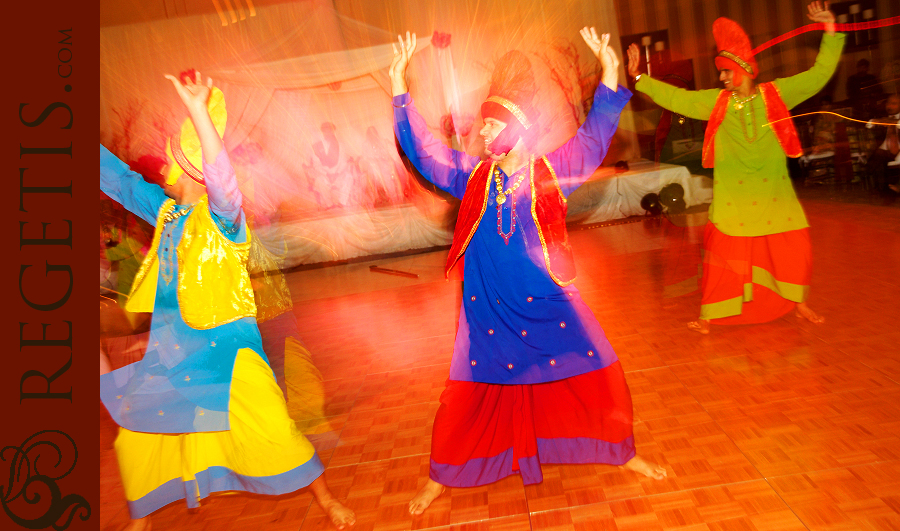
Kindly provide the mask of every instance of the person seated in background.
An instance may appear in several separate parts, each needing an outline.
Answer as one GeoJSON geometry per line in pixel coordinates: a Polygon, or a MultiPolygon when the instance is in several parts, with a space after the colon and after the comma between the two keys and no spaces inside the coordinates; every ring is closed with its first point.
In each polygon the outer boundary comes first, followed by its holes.
{"type": "Polygon", "coordinates": [[[848,99],[853,107],[855,118],[867,119],[872,116],[876,102],[882,93],[882,87],[877,76],[868,72],[870,64],[867,59],[863,58],[857,62],[857,72],[847,78],[846,86],[848,99]]]}
{"type": "MultiPolygon", "coordinates": [[[[829,152],[834,153],[836,116],[832,114],[819,114],[814,121],[813,126],[813,142],[810,151],[812,154],[817,155],[829,152]]],[[[830,112],[834,109],[830,98],[823,98],[822,104],[820,110],[824,112],[830,112]]]]}
{"type": "Polygon", "coordinates": [[[900,192],[900,187],[896,184],[896,174],[900,168],[900,135],[898,131],[900,119],[900,95],[893,94],[888,97],[885,106],[884,117],[873,119],[868,122],[866,127],[875,130],[876,147],[869,157],[867,164],[867,173],[873,184],[873,191],[879,193],[900,192]]]}

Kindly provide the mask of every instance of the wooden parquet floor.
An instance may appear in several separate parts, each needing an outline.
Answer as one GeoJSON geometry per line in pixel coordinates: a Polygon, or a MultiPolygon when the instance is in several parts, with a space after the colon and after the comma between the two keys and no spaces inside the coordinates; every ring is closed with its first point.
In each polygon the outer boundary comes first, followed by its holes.
{"type": "MultiPolygon", "coordinates": [[[[828,319],[818,327],[791,315],[764,325],[717,327],[707,337],[688,331],[684,324],[699,314],[699,291],[673,296],[672,284],[697,282],[672,273],[700,258],[696,238],[648,221],[571,232],[580,274],[577,284],[619,354],[634,401],[637,452],[667,468],[669,478],[657,482],[608,465],[544,466],[544,482],[525,487],[517,475],[484,487],[447,490],[422,517],[410,517],[405,506],[427,477],[432,422],[448,372],[460,300],[460,283],[443,280],[444,252],[377,261],[379,266],[418,273],[418,280],[372,273],[367,262],[288,274],[303,339],[325,380],[325,416],[333,430],[310,437],[327,467],[325,476],[334,494],[357,513],[357,530],[451,529],[456,530],[900,530],[900,207],[835,200],[821,193],[804,201],[812,229],[814,268],[810,305],[828,319]]],[[[154,530],[316,530],[333,528],[309,492],[281,496],[215,495],[190,512],[182,502],[167,506],[152,516],[154,530]]],[[[121,530],[128,518],[112,445],[117,430],[101,405],[101,530],[121,530]]]]}

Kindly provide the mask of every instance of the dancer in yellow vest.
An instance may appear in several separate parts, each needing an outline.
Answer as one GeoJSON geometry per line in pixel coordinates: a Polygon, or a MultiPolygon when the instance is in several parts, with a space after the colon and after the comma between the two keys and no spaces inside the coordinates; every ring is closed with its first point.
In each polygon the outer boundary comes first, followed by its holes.
{"type": "Polygon", "coordinates": [[[179,79],[168,75],[191,115],[166,145],[170,163],[163,188],[149,184],[101,145],[101,187],[106,194],[156,227],[151,248],[135,279],[127,306],[130,311],[153,311],[148,349],[142,360],[101,376],[101,399],[120,428],[115,448],[134,530],[150,528],[149,514],[170,503],[184,499],[190,508],[212,493],[237,490],[261,494],[280,495],[308,486],[339,530],[356,523],[354,513],[332,497],[322,475],[324,468],[311,445],[288,416],[285,401],[263,351],[255,317],[257,312],[247,268],[250,239],[234,172],[222,142],[226,116],[223,94],[209,82],[203,85],[199,72],[186,72],[179,79]]]}
{"type": "Polygon", "coordinates": [[[704,236],[704,261],[700,318],[688,324],[689,329],[709,334],[710,324],[751,324],[771,321],[796,308],[797,315],[817,324],[825,321],[806,304],[811,276],[811,249],[807,221],[788,176],[787,157],[799,157],[802,150],[788,111],[823,88],[835,71],[844,42],[844,35],[834,33],[834,14],[817,2],[808,5],[808,18],[827,25],[815,65],[806,72],[758,85],[753,82],[759,72],[748,36],[736,22],[721,17],[713,23],[713,32],[719,51],[715,61],[725,88],[695,91],[681,89],[639,73],[639,51],[635,43],[629,48],[628,74],[636,78],[635,87],[662,107],[691,118],[708,121],[702,157],[704,167],[714,167],[713,199],[704,236]]]}

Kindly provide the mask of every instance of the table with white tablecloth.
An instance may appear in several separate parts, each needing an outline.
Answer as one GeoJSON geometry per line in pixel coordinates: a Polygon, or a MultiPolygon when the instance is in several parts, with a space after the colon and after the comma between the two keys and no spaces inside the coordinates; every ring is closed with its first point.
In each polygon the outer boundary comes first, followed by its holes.
{"type": "Polygon", "coordinates": [[[650,193],[658,193],[666,184],[677,183],[683,187],[685,206],[689,207],[710,203],[712,199],[712,178],[690,174],[686,167],[649,161],[630,162],[628,171],[616,174],[614,168],[602,167],[586,182],[568,197],[568,223],[594,223],[646,214],[640,204],[643,197],[650,193]]]}
{"type": "MultiPolygon", "coordinates": [[[[263,239],[270,239],[277,230],[288,250],[282,267],[339,261],[446,246],[451,243],[457,204],[435,199],[427,208],[410,204],[377,209],[353,211],[339,210],[310,217],[282,221],[277,227],[262,228],[260,232],[263,239]]],[[[712,202],[712,179],[690,174],[686,167],[645,161],[630,163],[629,171],[618,173],[612,167],[601,168],[568,198],[568,221],[569,225],[595,223],[646,214],[639,204],[647,193],[658,193],[666,184],[677,183],[683,187],[685,204],[689,207],[712,202]]]]}

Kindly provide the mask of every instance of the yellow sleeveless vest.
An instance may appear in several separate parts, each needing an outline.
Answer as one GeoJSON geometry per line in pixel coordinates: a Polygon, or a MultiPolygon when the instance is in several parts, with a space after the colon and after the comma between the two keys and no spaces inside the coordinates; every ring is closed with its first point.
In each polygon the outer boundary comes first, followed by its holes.
{"type": "MultiPolygon", "coordinates": [[[[189,326],[196,329],[208,329],[246,317],[256,317],[256,310],[253,292],[246,267],[249,253],[251,236],[248,230],[246,243],[234,243],[221,234],[212,218],[208,205],[208,197],[203,195],[187,218],[182,236],[176,250],[178,266],[177,297],[182,317],[189,326]]],[[[135,278],[125,309],[132,312],[153,312],[159,272],[157,252],[164,224],[162,218],[174,207],[175,201],[170,199],[164,203],[159,212],[153,240],[151,247],[135,278]]]]}
{"type": "Polygon", "coordinates": [[[259,238],[254,238],[250,249],[247,269],[251,276],[251,283],[254,293],[257,312],[257,322],[261,323],[278,316],[292,309],[292,301],[285,277],[282,271],[282,260],[264,246],[259,238]]]}

